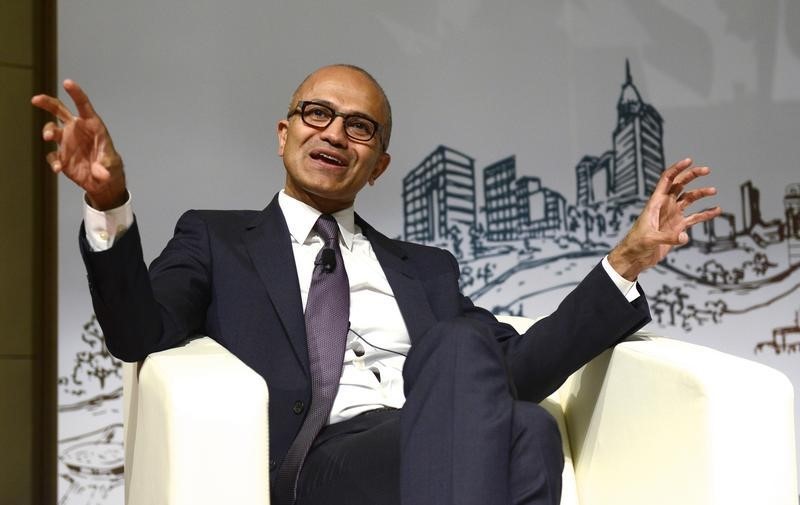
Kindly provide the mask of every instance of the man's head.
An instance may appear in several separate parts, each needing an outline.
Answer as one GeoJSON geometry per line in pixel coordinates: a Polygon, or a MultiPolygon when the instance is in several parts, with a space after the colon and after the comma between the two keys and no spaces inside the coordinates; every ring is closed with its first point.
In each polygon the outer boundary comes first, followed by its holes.
{"type": "Polygon", "coordinates": [[[373,184],[389,165],[390,157],[386,150],[391,132],[391,109],[385,94],[374,78],[364,70],[351,65],[333,65],[319,69],[308,76],[293,93],[287,118],[278,122],[279,155],[283,158],[286,171],[286,193],[324,212],[333,212],[352,205],[356,195],[368,183],[373,184]],[[372,132],[372,126],[377,126],[373,137],[365,140],[372,132]],[[332,118],[327,115],[331,111],[335,114],[332,118]]]}

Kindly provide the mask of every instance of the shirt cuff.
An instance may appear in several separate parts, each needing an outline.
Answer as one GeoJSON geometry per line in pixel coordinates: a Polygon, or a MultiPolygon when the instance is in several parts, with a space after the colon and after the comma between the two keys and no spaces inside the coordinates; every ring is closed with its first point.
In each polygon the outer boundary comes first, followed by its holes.
{"type": "Polygon", "coordinates": [[[604,269],[616,286],[629,302],[632,302],[640,296],[638,289],[636,289],[636,281],[630,281],[621,276],[610,264],[608,260],[608,256],[606,255],[601,262],[604,269]]]}
{"type": "Polygon", "coordinates": [[[131,202],[131,197],[129,193],[125,203],[118,207],[105,211],[100,211],[93,208],[84,200],[83,216],[87,241],[93,251],[98,252],[110,249],[117,238],[121,237],[130,227],[133,223],[134,219],[131,202]]]}

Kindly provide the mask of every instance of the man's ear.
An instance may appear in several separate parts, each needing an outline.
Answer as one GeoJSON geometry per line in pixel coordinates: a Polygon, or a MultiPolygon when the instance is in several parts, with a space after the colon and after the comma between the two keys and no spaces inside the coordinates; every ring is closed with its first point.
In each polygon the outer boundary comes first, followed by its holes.
{"type": "Polygon", "coordinates": [[[374,185],[377,178],[381,176],[385,171],[388,167],[391,160],[391,156],[385,152],[381,154],[379,159],[372,173],[371,173],[368,181],[371,186],[374,185]]]}
{"type": "Polygon", "coordinates": [[[278,155],[282,157],[284,153],[284,149],[287,137],[288,129],[288,120],[283,119],[283,120],[278,121],[276,130],[278,141],[278,155]]]}

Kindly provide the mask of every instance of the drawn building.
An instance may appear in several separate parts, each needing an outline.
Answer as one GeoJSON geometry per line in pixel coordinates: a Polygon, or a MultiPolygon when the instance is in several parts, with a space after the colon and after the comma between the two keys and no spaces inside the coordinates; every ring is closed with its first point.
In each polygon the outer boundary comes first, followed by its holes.
{"type": "Polygon", "coordinates": [[[736,234],[743,234],[751,236],[757,243],[763,246],[768,244],[782,242],[786,235],[786,227],[789,226],[788,220],[773,219],[765,222],[762,215],[760,207],[760,190],[754,186],[751,181],[747,181],[740,185],[740,192],[742,211],[742,225],[736,234]]]}
{"type": "Polygon", "coordinates": [[[755,226],[762,223],[760,208],[760,193],[758,189],[753,186],[752,181],[748,181],[740,185],[742,212],[742,233],[750,233],[755,226]]]}
{"type": "Polygon", "coordinates": [[[713,219],[696,225],[686,230],[692,242],[706,252],[718,252],[732,249],[737,246],[735,238],[735,217],[731,214],[727,213],[723,213],[713,219]]]}
{"type": "Polygon", "coordinates": [[[623,204],[635,202],[644,202],[652,192],[664,168],[663,139],[663,121],[657,110],[649,104],[644,102],[631,77],[629,61],[626,61],[626,79],[623,85],[617,106],[618,118],[613,134],[614,165],[613,170],[613,199],[616,203],[623,204]]]}
{"type": "Polygon", "coordinates": [[[606,201],[612,193],[613,189],[613,183],[612,176],[614,172],[614,155],[613,151],[608,151],[599,157],[586,155],[581,160],[575,167],[576,175],[577,195],[576,202],[578,206],[590,206],[596,203],[606,201]]]}
{"type": "Polygon", "coordinates": [[[516,178],[516,165],[515,156],[511,155],[486,167],[483,172],[483,177],[487,239],[492,241],[515,239],[518,222],[517,217],[517,205],[514,187],[516,178]]]}
{"type": "Polygon", "coordinates": [[[441,144],[415,168],[403,178],[404,232],[406,240],[425,242],[432,242],[446,237],[451,226],[459,223],[469,227],[475,224],[475,204],[474,159],[462,153],[441,144]]]}
{"type": "Polygon", "coordinates": [[[784,202],[785,215],[786,219],[785,223],[786,237],[789,251],[789,264],[794,265],[800,263],[800,183],[795,183],[787,186],[785,191],[784,202]]]}
{"type": "Polygon", "coordinates": [[[541,187],[540,178],[526,176],[518,179],[515,184],[515,189],[518,225],[517,232],[518,238],[537,237],[549,237],[566,228],[566,199],[559,193],[550,189],[541,187]]]}

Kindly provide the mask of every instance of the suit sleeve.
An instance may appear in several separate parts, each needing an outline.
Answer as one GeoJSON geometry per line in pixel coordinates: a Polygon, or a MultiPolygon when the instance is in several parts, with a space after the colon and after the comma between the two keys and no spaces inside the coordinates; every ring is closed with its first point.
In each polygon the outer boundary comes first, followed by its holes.
{"type": "Polygon", "coordinates": [[[106,345],[112,354],[123,361],[138,361],[144,359],[148,354],[178,345],[188,337],[203,332],[209,299],[210,278],[208,236],[205,224],[196,213],[190,211],[183,215],[176,226],[175,234],[159,257],[153,262],[149,272],[144,262],[140,236],[136,222],[109,250],[93,253],[86,240],[83,224],[79,234],[80,250],[87,269],[88,280],[94,309],[105,336],[106,345]]]}

